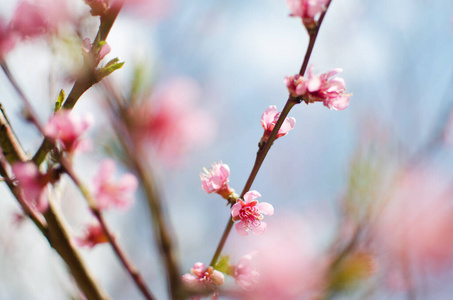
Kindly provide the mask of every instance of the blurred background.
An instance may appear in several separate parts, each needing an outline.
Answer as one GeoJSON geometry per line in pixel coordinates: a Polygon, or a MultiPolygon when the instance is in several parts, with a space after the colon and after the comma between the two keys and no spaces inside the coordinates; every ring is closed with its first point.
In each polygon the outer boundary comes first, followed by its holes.
{"type": "MultiPolygon", "coordinates": [[[[335,287],[338,278],[329,279],[332,290],[340,291],[335,297],[352,298],[397,299],[404,298],[443,299],[452,292],[453,263],[453,227],[452,214],[453,150],[453,1],[404,0],[394,1],[343,0],[332,2],[321,28],[310,62],[319,74],[338,67],[344,70],[339,76],[345,79],[347,92],[353,94],[345,111],[331,111],[319,103],[295,106],[289,115],[297,119],[295,129],[274,143],[252,187],[262,194],[262,199],[275,207],[274,217],[265,217],[269,228],[285,228],[285,234],[315,245],[318,253],[327,253],[332,245],[350,240],[357,227],[360,235],[353,244],[358,251],[364,251],[378,265],[358,288],[335,287]],[[395,261],[405,266],[396,271],[395,261]],[[295,219],[298,226],[286,226],[295,219]]],[[[172,138],[184,141],[165,146],[165,137],[154,137],[158,145],[151,146],[150,158],[175,236],[182,275],[197,261],[209,263],[231,212],[220,195],[207,195],[201,188],[199,172],[220,160],[231,168],[230,186],[240,193],[252,168],[262,131],[260,116],[270,104],[282,109],[289,95],[282,79],[299,71],[308,42],[308,36],[299,19],[289,17],[289,10],[284,0],[218,1],[214,0],[168,1],[153,0],[151,4],[129,4],[120,13],[108,39],[111,49],[104,62],[119,56],[126,65],[109,77],[109,82],[127,97],[134,82],[142,82],[140,97],[160,100],[159,96],[183,86],[191,91],[176,91],[174,104],[188,100],[176,119],[187,125],[172,138]]],[[[60,88],[69,93],[77,68],[82,65],[81,38],[94,38],[99,21],[81,0],[63,0],[75,25],[66,24],[57,34],[20,41],[5,56],[7,63],[44,123],[52,113],[60,88]]],[[[1,185],[0,206],[0,299],[63,299],[73,295],[73,284],[61,260],[29,220],[17,224],[14,220],[20,208],[6,186],[1,185]]],[[[168,299],[163,271],[153,237],[146,200],[138,192],[135,205],[127,212],[111,211],[106,213],[107,220],[159,299],[168,299]]],[[[94,142],[93,151],[79,155],[75,161],[77,171],[88,185],[95,173],[100,159],[108,155],[103,149],[109,142],[103,90],[96,86],[83,95],[74,110],[79,113],[90,112],[95,115],[95,124],[89,133],[94,142]]],[[[107,245],[81,250],[94,273],[114,299],[137,299],[141,296],[107,245]]],[[[0,99],[25,150],[32,156],[42,141],[36,129],[22,119],[20,101],[5,76],[0,74],[0,99]]],[[[70,180],[64,180],[55,191],[75,235],[82,235],[84,226],[91,218],[81,196],[70,180]]],[[[256,248],[260,236],[240,237],[233,230],[223,251],[234,260],[256,248]]],[[[0,17],[5,25],[12,17],[19,1],[7,0],[0,3],[0,17]]]]}

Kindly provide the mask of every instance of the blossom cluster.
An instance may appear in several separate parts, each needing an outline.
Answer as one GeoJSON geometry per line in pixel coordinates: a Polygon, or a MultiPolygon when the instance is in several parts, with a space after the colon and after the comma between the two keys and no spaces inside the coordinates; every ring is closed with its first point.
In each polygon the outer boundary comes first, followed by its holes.
{"type": "Polygon", "coordinates": [[[316,25],[315,18],[317,15],[325,10],[329,0],[286,0],[291,12],[290,16],[294,17],[298,17],[302,18],[303,23],[307,28],[311,28],[316,25]]]}
{"type": "Polygon", "coordinates": [[[345,93],[345,83],[343,78],[338,77],[332,78],[343,70],[339,68],[334,69],[326,73],[319,75],[314,74],[312,65],[308,70],[306,78],[299,75],[285,77],[284,81],[287,87],[289,92],[292,97],[301,97],[308,103],[319,102],[323,102],[324,105],[330,109],[339,110],[343,110],[348,107],[351,94],[345,93]]]}
{"type": "MultiPolygon", "coordinates": [[[[211,299],[217,299],[218,297],[217,287],[223,284],[225,279],[223,273],[216,270],[211,266],[207,267],[204,263],[198,262],[190,269],[190,273],[187,273],[182,276],[182,281],[186,287],[190,290],[195,293],[212,294],[211,299]]],[[[193,300],[197,300],[203,298],[200,296],[190,298],[193,300]]]]}

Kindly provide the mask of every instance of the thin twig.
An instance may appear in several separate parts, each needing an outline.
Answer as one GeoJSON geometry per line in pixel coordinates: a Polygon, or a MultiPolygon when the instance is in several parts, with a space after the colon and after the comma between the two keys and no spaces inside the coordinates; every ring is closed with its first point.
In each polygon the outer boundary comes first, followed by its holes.
{"type": "MultiPolygon", "coordinates": [[[[62,109],[72,109],[83,94],[91,87],[98,82],[98,80],[95,75],[95,70],[98,63],[94,58],[100,49],[100,42],[106,41],[108,35],[123,5],[123,1],[119,1],[119,3],[110,8],[107,14],[101,18],[101,20],[98,32],[95,38],[95,42],[89,54],[84,57],[84,65],[82,68],[83,72],[78,77],[73,86],[73,87],[63,105],[62,109]]],[[[50,143],[48,141],[44,140],[32,159],[38,166],[44,161],[47,155],[52,148],[50,143]]]]}
{"type": "MultiPolygon", "coordinates": [[[[287,116],[294,105],[300,103],[300,100],[289,97],[269,138],[262,148],[259,149],[254,165],[246,183],[241,193],[240,198],[241,198],[249,191],[264,160],[276,137],[278,132],[287,116]]],[[[316,30],[313,34],[310,34],[310,39],[304,59],[299,73],[302,77],[306,70],[320,28],[325,15],[329,6],[332,1],[331,1],[326,5],[326,9],[320,16],[316,30]]],[[[234,223],[231,219],[231,215],[229,215],[229,220],[211,261],[211,266],[214,266],[218,259],[225,244],[229,234],[234,224],[234,223]]]]}
{"type": "Polygon", "coordinates": [[[179,268],[179,264],[175,254],[175,247],[173,244],[173,231],[169,222],[166,218],[164,209],[164,205],[159,194],[152,172],[145,162],[146,159],[141,147],[134,142],[126,125],[125,127],[123,122],[118,122],[118,120],[123,120],[126,108],[124,106],[127,102],[115,89],[108,81],[102,82],[106,89],[107,99],[107,103],[110,107],[112,123],[116,132],[118,139],[121,144],[133,172],[139,177],[149,205],[151,216],[151,220],[153,223],[154,236],[156,243],[159,247],[160,254],[165,264],[165,269],[167,273],[169,292],[173,299],[181,299],[183,296],[181,292],[181,285],[179,268]]]}
{"type": "Polygon", "coordinates": [[[151,292],[147,286],[143,278],[138,270],[126,253],[120,246],[117,242],[114,236],[108,227],[100,211],[96,207],[96,203],[94,198],[90,194],[87,189],[76,175],[69,161],[62,157],[59,157],[59,160],[64,170],[69,176],[82,193],[84,197],[87,201],[89,205],[91,211],[99,222],[113,249],[115,253],[131,277],[138,288],[142,293],[146,299],[150,300],[155,299],[151,292]]]}
{"type": "Polygon", "coordinates": [[[24,211],[41,231],[47,239],[52,247],[56,250],[67,265],[79,288],[88,299],[109,299],[108,295],[96,281],[88,269],[77,250],[72,244],[67,226],[51,201],[47,210],[44,214],[44,218],[33,210],[23,198],[20,190],[14,183],[11,178],[7,175],[8,163],[25,162],[27,158],[16,137],[12,132],[9,122],[0,115],[1,128],[0,133],[0,146],[2,150],[7,149],[7,153],[0,160],[0,172],[11,191],[21,205],[24,211]]]}

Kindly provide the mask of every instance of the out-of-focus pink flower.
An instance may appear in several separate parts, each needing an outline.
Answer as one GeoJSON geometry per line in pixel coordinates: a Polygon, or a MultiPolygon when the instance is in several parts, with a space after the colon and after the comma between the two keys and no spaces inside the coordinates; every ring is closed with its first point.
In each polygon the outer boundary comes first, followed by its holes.
{"type": "Polygon", "coordinates": [[[158,157],[171,166],[176,166],[187,152],[202,147],[213,138],[215,131],[215,122],[209,113],[201,107],[196,105],[195,100],[199,98],[200,92],[198,85],[193,80],[186,78],[177,78],[172,80],[163,86],[156,87],[156,91],[150,102],[145,103],[132,109],[129,120],[130,125],[130,129],[136,142],[150,146],[155,150],[158,157]]]}
{"type": "Polygon", "coordinates": [[[31,206],[35,208],[40,212],[44,212],[48,208],[48,203],[47,199],[45,195],[45,189],[47,185],[50,181],[48,176],[40,173],[37,167],[34,163],[30,162],[22,163],[24,162],[19,162],[12,165],[12,170],[16,179],[18,182],[18,186],[22,188],[24,200],[28,202],[31,206]]]}
{"type": "Polygon", "coordinates": [[[141,17],[148,19],[161,19],[167,16],[171,11],[172,6],[173,2],[172,0],[111,0],[111,6],[114,7],[121,4],[124,5],[124,10],[133,14],[136,16],[141,17]]]}
{"type": "MultiPolygon", "coordinates": [[[[224,277],[223,273],[213,269],[213,267],[206,267],[202,262],[198,262],[191,268],[190,273],[185,273],[182,277],[182,281],[185,286],[193,292],[206,294],[207,295],[211,294],[211,299],[218,299],[217,287],[224,283],[224,277]]],[[[196,296],[191,298],[193,300],[203,298],[200,296],[196,296]]]]}
{"type": "Polygon", "coordinates": [[[74,238],[74,242],[80,247],[84,247],[85,246],[91,248],[98,244],[108,242],[108,239],[99,223],[95,222],[88,225],[86,229],[83,237],[78,237],[74,238]]]}
{"type": "Polygon", "coordinates": [[[403,275],[408,270],[427,272],[440,271],[453,262],[453,241],[451,237],[453,230],[453,191],[446,177],[433,170],[425,169],[415,169],[405,172],[397,179],[396,189],[378,217],[374,226],[375,240],[375,245],[389,265],[392,272],[399,268],[403,275]]]}
{"type": "Polygon", "coordinates": [[[253,290],[256,286],[258,282],[259,278],[259,273],[256,268],[252,262],[253,257],[256,255],[256,251],[254,251],[245,255],[241,257],[237,264],[235,268],[235,275],[234,275],[237,286],[238,285],[245,290],[253,290]]]}
{"type": "MultiPolygon", "coordinates": [[[[277,107],[274,105],[270,105],[261,116],[261,123],[265,131],[262,140],[267,141],[279,118],[281,113],[277,111],[277,107]]],[[[295,118],[291,117],[286,117],[282,125],[277,134],[276,139],[280,137],[285,136],[288,132],[294,128],[296,122],[295,118]]]]}
{"type": "Polygon", "coordinates": [[[307,78],[301,77],[300,75],[290,76],[286,77],[284,81],[291,96],[296,97],[302,96],[304,100],[310,103],[317,102],[323,102],[324,105],[330,109],[339,110],[343,110],[348,107],[351,94],[345,93],[345,83],[343,78],[336,77],[331,78],[343,70],[338,68],[318,76],[313,73],[313,68],[311,65],[307,73],[307,78]]]}
{"type": "Polygon", "coordinates": [[[12,32],[11,27],[3,23],[3,20],[0,19],[0,60],[3,60],[5,54],[14,48],[16,41],[17,34],[13,31],[12,32]]]}
{"type": "Polygon", "coordinates": [[[91,8],[90,13],[94,16],[101,16],[105,15],[110,7],[110,0],[84,0],[85,3],[91,8]]]}
{"type": "MultiPolygon", "coordinates": [[[[101,48],[96,58],[96,62],[99,63],[109,52],[110,54],[111,49],[110,45],[106,42],[101,48]]],[[[92,44],[89,38],[85,38],[82,43],[82,49],[85,55],[86,54],[90,52],[92,48],[92,44]]]]}
{"type": "Polygon", "coordinates": [[[263,214],[271,216],[274,212],[274,209],[272,205],[266,202],[259,203],[256,198],[262,197],[260,193],[254,190],[247,192],[244,196],[244,200],[238,199],[236,203],[232,206],[231,211],[233,221],[241,221],[235,225],[235,227],[239,235],[245,236],[248,235],[248,230],[250,230],[255,234],[261,234],[266,230],[267,224],[261,221],[263,218],[263,214]]]}
{"type": "Polygon", "coordinates": [[[23,1],[17,7],[11,22],[11,28],[23,38],[34,37],[47,33],[52,33],[57,31],[59,25],[65,22],[71,21],[72,18],[64,2],[64,1],[35,0],[31,2],[23,1]]]}
{"type": "Polygon", "coordinates": [[[223,198],[228,199],[229,196],[234,193],[234,190],[229,187],[228,184],[229,180],[230,170],[228,165],[221,162],[212,164],[212,168],[208,171],[204,168],[204,173],[200,173],[200,178],[202,182],[202,189],[208,193],[217,193],[223,197],[223,198]]]}
{"type": "Polygon", "coordinates": [[[118,181],[114,181],[112,177],[116,170],[115,162],[110,159],[104,159],[101,163],[98,173],[93,180],[97,209],[106,209],[113,206],[122,209],[126,209],[131,206],[134,199],[134,194],[138,186],[138,181],[136,177],[129,173],[123,174],[118,181]]]}
{"type": "Polygon", "coordinates": [[[307,26],[312,24],[315,22],[314,19],[316,15],[324,11],[329,0],[286,0],[287,4],[289,7],[291,12],[290,16],[294,17],[298,17],[302,18],[303,23],[307,26]]]}
{"type": "MultiPolygon", "coordinates": [[[[253,266],[256,267],[255,272],[260,273],[251,290],[244,290],[242,299],[258,299],[263,300],[286,299],[322,299],[322,293],[327,285],[326,274],[329,267],[330,258],[323,254],[320,243],[326,236],[321,224],[310,224],[306,218],[286,212],[272,219],[273,226],[269,227],[265,235],[240,241],[240,248],[249,247],[256,249],[256,253],[253,257],[253,266]]],[[[319,213],[315,222],[319,222],[319,213]]]]}
{"type": "Polygon", "coordinates": [[[55,139],[60,142],[64,150],[71,152],[78,150],[83,150],[82,147],[86,145],[79,140],[81,136],[88,128],[93,122],[93,118],[91,114],[87,114],[82,117],[79,115],[72,113],[68,110],[63,110],[59,111],[52,116],[47,123],[44,128],[44,134],[49,137],[55,139]]]}

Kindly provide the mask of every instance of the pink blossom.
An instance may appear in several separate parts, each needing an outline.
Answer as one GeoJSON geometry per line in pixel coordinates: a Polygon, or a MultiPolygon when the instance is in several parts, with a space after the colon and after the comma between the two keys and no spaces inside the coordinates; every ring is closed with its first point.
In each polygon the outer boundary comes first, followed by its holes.
{"type": "Polygon", "coordinates": [[[289,7],[291,12],[290,16],[294,17],[298,17],[302,18],[304,24],[309,25],[314,23],[314,19],[316,15],[324,11],[329,0],[286,0],[287,4],[289,7]]]}
{"type": "Polygon", "coordinates": [[[204,168],[204,173],[200,173],[200,178],[202,182],[202,189],[208,193],[217,193],[226,199],[232,194],[234,193],[234,190],[229,187],[228,184],[230,172],[229,166],[221,162],[212,164],[212,168],[208,171],[204,168]]]}
{"type": "Polygon", "coordinates": [[[273,218],[273,226],[269,227],[265,235],[259,236],[259,238],[241,239],[238,245],[232,245],[242,249],[247,246],[257,250],[252,262],[247,258],[242,262],[247,265],[251,263],[251,270],[252,277],[248,277],[253,283],[249,289],[244,290],[242,299],[258,299],[263,300],[286,299],[322,299],[321,295],[327,285],[326,275],[329,265],[329,257],[323,255],[320,241],[326,236],[322,224],[318,224],[320,215],[316,214],[316,224],[308,223],[309,219],[304,216],[291,214],[290,211],[273,218]],[[259,273],[259,277],[254,277],[254,272],[259,273]]]}
{"type": "Polygon", "coordinates": [[[234,275],[237,286],[238,285],[245,290],[253,290],[257,284],[259,279],[259,273],[256,268],[252,262],[253,257],[256,255],[256,251],[254,251],[245,255],[241,257],[237,264],[235,268],[235,275],[234,275]]]}
{"type": "Polygon", "coordinates": [[[402,272],[409,269],[430,272],[440,271],[453,262],[453,240],[451,236],[453,229],[453,205],[452,201],[453,194],[448,177],[431,169],[421,168],[406,171],[394,182],[395,190],[391,193],[386,193],[388,200],[385,207],[377,214],[378,218],[374,226],[375,246],[383,253],[393,273],[397,267],[402,272]]]}
{"type": "MultiPolygon", "coordinates": [[[[277,107],[274,105],[270,105],[261,116],[261,123],[265,131],[262,140],[267,141],[279,118],[281,113],[277,111],[277,107]]],[[[277,134],[276,139],[280,137],[285,136],[288,132],[294,128],[296,122],[295,118],[291,117],[287,117],[284,121],[277,134]]]]}
{"type": "Polygon", "coordinates": [[[83,237],[78,237],[74,238],[74,242],[80,247],[84,247],[85,246],[91,248],[100,243],[104,243],[108,242],[108,239],[99,223],[95,222],[88,225],[86,229],[83,237]]]}
{"type": "Polygon", "coordinates": [[[18,182],[18,186],[22,188],[24,200],[28,202],[32,207],[36,208],[39,212],[43,212],[47,209],[48,205],[47,199],[45,195],[45,189],[50,180],[49,176],[40,173],[37,167],[34,163],[30,162],[22,163],[24,162],[19,162],[12,165],[12,169],[15,177],[18,182]]]}
{"type": "Polygon", "coordinates": [[[338,68],[318,76],[313,73],[313,68],[312,66],[308,69],[307,78],[304,78],[299,75],[291,76],[286,77],[284,80],[289,92],[292,97],[302,97],[308,103],[319,102],[323,102],[324,105],[330,109],[339,110],[343,110],[348,107],[351,94],[345,93],[345,83],[343,78],[335,77],[337,78],[331,78],[343,70],[338,68]]]}
{"type": "Polygon", "coordinates": [[[62,1],[36,0],[32,2],[24,1],[20,2],[19,6],[17,7],[11,22],[11,28],[23,38],[34,37],[47,33],[52,33],[56,31],[59,25],[72,19],[72,18],[63,0],[62,1]]]}
{"type": "Polygon", "coordinates": [[[160,19],[166,17],[170,12],[173,5],[173,0],[112,0],[111,6],[113,7],[121,4],[124,5],[124,10],[127,12],[133,13],[135,16],[142,17],[149,19],[160,19]]]}
{"type": "Polygon", "coordinates": [[[214,120],[210,114],[201,106],[196,104],[196,99],[200,98],[201,91],[194,80],[186,78],[175,78],[165,84],[156,87],[153,95],[149,101],[133,108],[130,112],[130,130],[134,139],[138,144],[142,144],[147,147],[148,151],[150,146],[155,152],[158,157],[170,166],[174,166],[178,165],[186,153],[198,149],[209,142],[214,136],[216,128],[214,120]]]}
{"type": "Polygon", "coordinates": [[[53,115],[45,126],[44,129],[44,134],[49,137],[55,139],[60,142],[64,150],[68,152],[72,152],[76,150],[80,150],[85,144],[81,143],[80,139],[81,135],[85,132],[92,123],[92,115],[87,114],[82,117],[76,114],[72,113],[68,110],[63,109],[53,115]]]}
{"type": "Polygon", "coordinates": [[[10,26],[6,26],[0,18],[0,60],[3,60],[5,54],[14,48],[16,42],[16,38],[17,36],[14,31],[12,31],[10,26]]]}
{"type": "Polygon", "coordinates": [[[116,183],[112,178],[116,170],[115,162],[110,159],[104,159],[101,163],[98,173],[93,180],[95,197],[98,210],[99,209],[106,209],[112,206],[122,209],[127,209],[132,203],[134,198],[134,194],[138,186],[138,181],[136,177],[129,173],[123,174],[116,183]]]}
{"type": "MultiPolygon", "coordinates": [[[[218,297],[217,287],[224,283],[224,277],[223,273],[213,269],[213,267],[206,267],[202,262],[198,262],[191,268],[190,273],[183,274],[182,278],[182,282],[187,288],[196,293],[211,294],[211,299],[217,299],[218,297]]],[[[190,298],[194,300],[196,299],[200,299],[203,297],[197,296],[190,298]]]]}
{"type": "Polygon", "coordinates": [[[269,215],[273,215],[274,209],[272,205],[266,202],[259,203],[256,199],[262,196],[255,190],[247,192],[244,196],[244,200],[238,199],[236,203],[232,206],[231,211],[233,221],[241,221],[235,225],[235,227],[239,235],[245,236],[248,235],[248,230],[251,230],[255,234],[261,234],[266,230],[267,224],[261,221],[263,218],[263,214],[269,215]]]}

